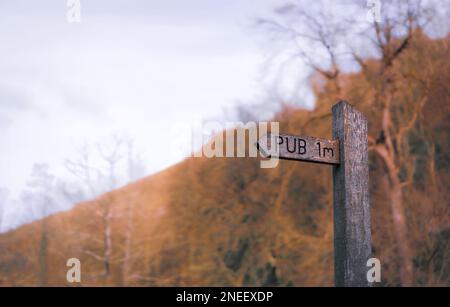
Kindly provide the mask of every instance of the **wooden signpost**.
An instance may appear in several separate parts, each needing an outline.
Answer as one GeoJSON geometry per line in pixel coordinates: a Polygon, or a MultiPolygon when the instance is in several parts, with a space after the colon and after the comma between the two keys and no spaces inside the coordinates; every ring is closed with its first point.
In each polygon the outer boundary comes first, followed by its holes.
{"type": "Polygon", "coordinates": [[[326,140],[308,136],[276,135],[269,134],[258,141],[258,147],[263,156],[284,159],[328,164],[333,165],[333,197],[334,219],[334,246],[335,286],[370,286],[367,277],[367,262],[371,255],[371,233],[369,195],[368,140],[367,120],[364,115],[345,101],[341,101],[332,107],[333,121],[332,130],[333,140],[326,140]]]}
{"type": "Polygon", "coordinates": [[[279,134],[281,135],[274,135],[268,134],[262,138],[266,138],[266,140],[260,140],[258,144],[263,144],[263,141],[267,142],[265,146],[259,146],[260,152],[266,157],[278,157],[279,159],[294,160],[330,164],[340,164],[339,155],[339,140],[329,140],[308,136],[298,136],[279,134]]]}

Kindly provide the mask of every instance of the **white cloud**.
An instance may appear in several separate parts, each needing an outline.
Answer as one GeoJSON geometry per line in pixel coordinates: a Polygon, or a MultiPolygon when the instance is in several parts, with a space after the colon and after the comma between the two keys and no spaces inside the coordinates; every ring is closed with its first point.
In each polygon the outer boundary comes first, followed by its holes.
{"type": "Polygon", "coordinates": [[[58,175],[65,174],[62,161],[73,152],[74,144],[80,144],[84,139],[99,140],[115,132],[125,132],[136,139],[150,170],[157,171],[184,157],[181,151],[177,156],[154,149],[171,145],[170,137],[173,124],[199,121],[198,117],[206,118],[219,115],[223,107],[233,105],[237,99],[250,99],[260,90],[255,82],[262,57],[257,45],[249,37],[244,25],[259,13],[270,9],[275,1],[239,1],[215,2],[199,0],[190,1],[82,1],[82,24],[70,24],[65,21],[65,1],[41,1],[37,4],[26,1],[5,1],[0,4],[0,111],[0,120],[7,128],[0,131],[0,185],[8,187],[16,196],[23,187],[35,162],[49,163],[58,175]]]}

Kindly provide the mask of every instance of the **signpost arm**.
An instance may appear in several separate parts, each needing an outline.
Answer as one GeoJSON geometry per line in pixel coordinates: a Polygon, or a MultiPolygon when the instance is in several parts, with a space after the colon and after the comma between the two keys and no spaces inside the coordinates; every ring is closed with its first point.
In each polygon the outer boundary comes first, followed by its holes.
{"type": "Polygon", "coordinates": [[[367,261],[371,256],[371,228],[370,221],[368,151],[368,133],[367,120],[363,114],[344,101],[340,101],[332,107],[333,119],[333,138],[339,140],[340,154],[340,164],[333,166],[333,196],[334,218],[334,244],[335,286],[371,286],[367,280],[367,261]]]}

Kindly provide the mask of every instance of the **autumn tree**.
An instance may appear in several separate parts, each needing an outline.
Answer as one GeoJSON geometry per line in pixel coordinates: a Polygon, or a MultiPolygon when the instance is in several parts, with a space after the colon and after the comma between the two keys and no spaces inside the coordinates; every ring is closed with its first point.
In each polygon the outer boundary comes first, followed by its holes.
{"type": "MultiPolygon", "coordinates": [[[[27,183],[26,189],[22,192],[21,201],[26,204],[29,212],[35,218],[46,216],[50,213],[51,208],[58,204],[61,200],[55,192],[55,177],[50,172],[47,164],[34,164],[31,176],[27,183]]],[[[48,248],[49,250],[48,228],[47,221],[44,219],[41,224],[37,256],[38,268],[38,286],[46,286],[48,283],[48,248]]]]}
{"type": "Polygon", "coordinates": [[[101,220],[101,238],[92,238],[88,233],[82,238],[86,240],[93,240],[102,245],[101,251],[88,249],[83,250],[85,254],[102,263],[103,271],[100,275],[101,278],[109,279],[111,271],[111,266],[118,261],[122,263],[123,275],[124,284],[126,283],[129,273],[132,255],[131,246],[133,227],[133,205],[130,201],[124,209],[124,216],[118,216],[113,211],[111,206],[114,201],[113,196],[110,192],[124,184],[135,180],[144,174],[145,168],[139,156],[135,151],[134,143],[131,138],[118,135],[113,135],[109,142],[100,143],[93,147],[85,143],[78,151],[78,158],[66,160],[66,167],[72,174],[78,178],[89,198],[94,198],[103,193],[107,193],[97,200],[100,209],[96,211],[97,218],[101,220]],[[125,240],[123,248],[115,253],[113,249],[113,221],[120,218],[126,220],[126,225],[125,240]]]}
{"type": "MultiPolygon", "coordinates": [[[[349,95],[341,89],[346,78],[341,78],[342,70],[351,71],[355,66],[361,70],[367,81],[371,112],[380,114],[375,121],[371,122],[369,141],[370,148],[382,161],[389,181],[388,188],[393,226],[395,230],[396,243],[401,262],[400,276],[402,285],[411,285],[413,281],[413,257],[408,236],[407,219],[404,206],[404,190],[411,182],[414,171],[414,158],[410,153],[408,134],[416,127],[424,106],[429,98],[430,82],[425,72],[405,72],[399,73],[395,63],[411,48],[414,37],[426,31],[436,13],[437,4],[432,1],[422,1],[382,1],[381,20],[366,21],[368,10],[365,1],[354,1],[347,4],[344,9],[320,1],[314,5],[306,5],[306,0],[287,4],[276,9],[272,18],[259,20],[259,24],[278,38],[290,43],[286,49],[294,59],[299,58],[312,69],[313,73],[325,80],[321,92],[332,98],[332,102],[349,95]],[[410,80],[417,80],[420,87],[409,89],[413,96],[401,97],[398,89],[400,84],[412,84],[410,80]],[[375,67],[368,62],[367,57],[375,57],[379,59],[375,67]]],[[[425,70],[429,68],[426,60],[414,67],[423,66],[425,70]]],[[[324,108],[328,111],[331,104],[325,104],[324,108]]]]}

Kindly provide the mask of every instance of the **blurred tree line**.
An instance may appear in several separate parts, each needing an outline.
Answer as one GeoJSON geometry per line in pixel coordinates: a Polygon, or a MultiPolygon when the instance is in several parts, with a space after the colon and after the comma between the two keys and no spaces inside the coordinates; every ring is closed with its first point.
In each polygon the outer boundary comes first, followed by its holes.
{"type": "MultiPolygon", "coordinates": [[[[105,194],[89,202],[80,204],[70,211],[54,215],[0,236],[0,285],[65,285],[66,259],[75,257],[82,261],[82,285],[201,286],[272,286],[333,285],[331,169],[323,166],[282,160],[276,169],[260,169],[258,158],[189,158],[165,171],[105,194]],[[45,241],[42,234],[45,226],[45,241]]],[[[382,261],[382,286],[413,285],[450,285],[449,250],[449,166],[450,98],[448,85],[450,81],[450,37],[447,32],[439,37],[432,36],[429,30],[440,7],[430,1],[383,1],[384,18],[381,23],[358,20],[355,16],[366,16],[366,6],[353,5],[354,11],[338,17],[320,1],[305,10],[305,2],[300,1],[279,7],[270,18],[258,20],[258,24],[270,34],[270,39],[285,41],[288,58],[308,64],[312,73],[309,81],[316,97],[315,110],[302,110],[282,100],[280,110],[272,120],[280,122],[280,131],[287,133],[331,137],[331,105],[344,98],[368,116],[370,137],[370,186],[372,215],[373,255],[382,261]]],[[[114,155],[108,155],[108,165],[113,169],[114,155]]],[[[448,28],[447,20],[439,28],[448,28]]]]}

